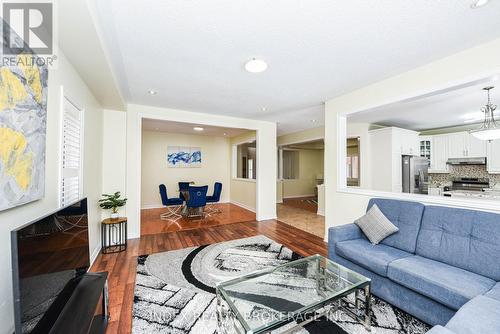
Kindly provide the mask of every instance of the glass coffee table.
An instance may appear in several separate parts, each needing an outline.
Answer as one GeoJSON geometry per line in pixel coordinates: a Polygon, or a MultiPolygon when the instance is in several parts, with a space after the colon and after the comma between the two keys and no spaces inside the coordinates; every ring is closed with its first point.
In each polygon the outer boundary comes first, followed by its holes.
{"type": "Polygon", "coordinates": [[[216,288],[217,294],[217,317],[219,333],[227,333],[254,334],[267,333],[279,329],[285,332],[291,332],[329,313],[342,309],[351,317],[360,322],[370,331],[371,314],[370,300],[370,279],[363,276],[320,255],[314,255],[278,266],[271,269],[260,271],[227,281],[219,283],[216,288]],[[365,293],[362,299],[359,293],[361,289],[365,293]],[[359,302],[364,306],[362,311],[359,302]]]}

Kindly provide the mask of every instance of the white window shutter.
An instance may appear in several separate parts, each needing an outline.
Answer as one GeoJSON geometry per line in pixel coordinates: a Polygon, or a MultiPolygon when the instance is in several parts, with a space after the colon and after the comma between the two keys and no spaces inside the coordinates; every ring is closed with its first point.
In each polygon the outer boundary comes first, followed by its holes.
{"type": "Polygon", "coordinates": [[[65,206],[76,201],[81,198],[82,192],[82,134],[83,118],[82,111],[78,108],[64,96],[63,105],[62,136],[62,155],[61,159],[62,163],[61,170],[61,206],[65,206]]]}

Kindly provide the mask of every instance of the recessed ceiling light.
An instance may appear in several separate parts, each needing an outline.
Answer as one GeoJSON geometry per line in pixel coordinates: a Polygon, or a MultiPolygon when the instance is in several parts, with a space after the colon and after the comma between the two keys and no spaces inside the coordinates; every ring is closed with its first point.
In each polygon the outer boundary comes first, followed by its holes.
{"type": "Polygon", "coordinates": [[[266,107],[262,107],[261,109],[262,111],[266,111],[268,109],[266,107]]]}
{"type": "Polygon", "coordinates": [[[247,62],[246,61],[245,68],[248,72],[254,73],[258,73],[262,72],[266,70],[268,66],[266,62],[260,59],[254,58],[253,58],[247,62]]]}
{"type": "Polygon", "coordinates": [[[318,121],[316,119],[312,119],[310,120],[312,123],[316,123],[318,121]]]}
{"type": "Polygon", "coordinates": [[[201,127],[194,127],[193,130],[198,131],[202,131],[205,129],[201,127]]]}
{"type": "Polygon", "coordinates": [[[150,90],[147,92],[151,95],[156,95],[157,93],[157,91],[151,89],[152,90],[150,90]]]}
{"type": "Polygon", "coordinates": [[[473,9],[477,8],[482,7],[488,3],[490,1],[488,0],[478,0],[476,1],[471,4],[471,8],[473,9]]]}

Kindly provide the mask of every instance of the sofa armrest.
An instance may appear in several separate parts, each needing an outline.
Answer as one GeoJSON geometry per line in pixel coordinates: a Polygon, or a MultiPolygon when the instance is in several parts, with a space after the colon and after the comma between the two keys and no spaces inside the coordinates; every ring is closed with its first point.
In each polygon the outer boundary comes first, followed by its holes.
{"type": "Polygon", "coordinates": [[[348,224],[329,228],[328,241],[328,257],[333,260],[336,258],[335,248],[335,244],[339,242],[344,241],[358,239],[363,238],[363,233],[357,225],[352,223],[353,224],[348,224]]]}
{"type": "Polygon", "coordinates": [[[425,333],[427,334],[454,334],[456,333],[440,325],[437,325],[430,329],[432,330],[429,331],[425,333]]]}

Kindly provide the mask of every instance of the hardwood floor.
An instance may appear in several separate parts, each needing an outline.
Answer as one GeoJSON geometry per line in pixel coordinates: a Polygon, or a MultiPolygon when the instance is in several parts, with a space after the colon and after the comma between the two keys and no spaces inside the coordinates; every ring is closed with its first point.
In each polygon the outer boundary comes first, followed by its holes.
{"type": "Polygon", "coordinates": [[[197,229],[203,227],[223,225],[242,222],[255,221],[256,217],[255,213],[233,204],[229,203],[216,204],[216,208],[221,212],[208,215],[204,218],[181,218],[177,221],[161,220],[159,215],[169,211],[165,208],[149,209],[141,209],[141,235],[147,235],[170,232],[193,229],[197,229]]]}
{"type": "Polygon", "coordinates": [[[299,198],[284,198],[283,201],[283,205],[294,207],[300,209],[306,210],[317,214],[318,208],[317,202],[313,202],[312,200],[318,201],[316,197],[301,197],[299,198]]]}
{"type": "Polygon", "coordinates": [[[323,239],[283,223],[273,220],[268,221],[239,223],[193,229],[161,234],[146,235],[138,239],[129,240],[127,250],[123,252],[114,254],[99,255],[90,271],[108,271],[109,275],[108,281],[109,289],[109,308],[111,317],[107,332],[108,334],[121,333],[130,333],[132,318],[132,306],[134,294],[135,277],[137,260],[137,255],[149,254],[183,248],[208,244],[258,235],[264,235],[288,247],[294,251],[304,256],[316,254],[327,255],[327,246],[323,239]]]}

